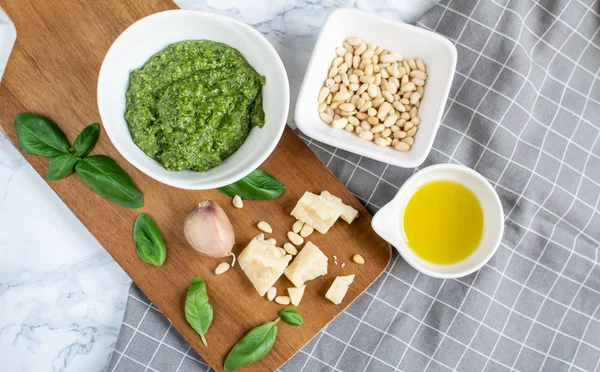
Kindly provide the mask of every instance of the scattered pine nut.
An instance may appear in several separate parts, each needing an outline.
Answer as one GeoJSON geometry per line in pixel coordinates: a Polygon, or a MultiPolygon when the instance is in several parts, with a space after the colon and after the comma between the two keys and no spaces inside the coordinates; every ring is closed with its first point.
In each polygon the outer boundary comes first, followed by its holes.
{"type": "Polygon", "coordinates": [[[243,207],[243,202],[240,196],[239,195],[235,195],[232,201],[233,206],[238,209],[244,208],[243,207]]]}
{"type": "Polygon", "coordinates": [[[289,297],[290,296],[279,296],[275,297],[275,302],[282,305],[288,305],[292,302],[291,301],[289,297]]]}
{"type": "Polygon", "coordinates": [[[293,256],[294,256],[298,253],[298,249],[292,244],[288,242],[286,242],[285,244],[284,242],[283,248],[287,253],[293,256]]]}
{"type": "Polygon", "coordinates": [[[292,232],[294,231],[289,231],[287,234],[287,236],[291,243],[292,243],[297,246],[299,246],[303,244],[304,240],[301,236],[296,233],[292,232]]]}
{"type": "Polygon", "coordinates": [[[302,228],[300,232],[300,236],[304,238],[309,236],[314,232],[314,228],[312,226],[305,224],[302,228]]]}
{"type": "Polygon", "coordinates": [[[361,265],[365,264],[365,259],[359,254],[354,254],[352,258],[353,261],[358,264],[361,265]]]}
{"type": "Polygon", "coordinates": [[[258,221],[257,228],[260,230],[266,233],[272,233],[273,231],[272,227],[268,223],[264,221],[260,221],[259,223],[258,221]]]}
{"type": "Polygon", "coordinates": [[[214,271],[216,275],[220,275],[224,273],[229,270],[231,266],[230,265],[228,262],[221,262],[215,269],[215,271],[214,271]]]}
{"type": "Polygon", "coordinates": [[[274,301],[272,300],[276,297],[277,289],[275,287],[271,287],[267,292],[267,299],[270,301],[274,301]]]}
{"type": "Polygon", "coordinates": [[[292,229],[292,231],[295,233],[299,233],[303,227],[304,226],[304,222],[298,220],[293,224],[292,229]]]}

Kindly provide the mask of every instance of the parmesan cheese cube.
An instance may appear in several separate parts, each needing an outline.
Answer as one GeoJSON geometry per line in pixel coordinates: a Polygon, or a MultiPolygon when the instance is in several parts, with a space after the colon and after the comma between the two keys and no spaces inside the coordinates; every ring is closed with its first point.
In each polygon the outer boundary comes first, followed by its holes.
{"type": "Polygon", "coordinates": [[[292,255],[286,255],[284,250],[254,238],[247,246],[238,257],[237,261],[242,269],[257,291],[262,297],[269,290],[282,274],[292,259],[292,255]]]}
{"type": "Polygon", "coordinates": [[[350,285],[353,281],[356,275],[349,275],[347,276],[338,276],[334,281],[329,289],[325,295],[325,297],[335,304],[340,304],[345,296],[350,285]]]}
{"type": "Polygon", "coordinates": [[[318,231],[325,234],[338,218],[340,217],[341,213],[339,206],[319,196],[306,191],[290,214],[297,219],[313,227],[318,231]]]}
{"type": "Polygon", "coordinates": [[[297,287],[302,287],[305,283],[307,281],[314,279],[319,276],[327,274],[327,266],[328,258],[317,246],[310,242],[307,242],[302,250],[299,252],[294,261],[290,266],[285,269],[284,273],[289,280],[297,287]]]}
{"type": "Polygon", "coordinates": [[[306,286],[307,285],[303,285],[303,286],[298,288],[296,287],[291,287],[286,290],[288,290],[288,294],[291,300],[291,302],[294,306],[298,306],[303,296],[306,286]]]}
{"type": "Polygon", "coordinates": [[[340,208],[340,218],[350,224],[352,223],[354,219],[358,216],[358,211],[350,206],[343,203],[341,198],[333,195],[327,191],[321,191],[320,197],[334,204],[340,208]]]}

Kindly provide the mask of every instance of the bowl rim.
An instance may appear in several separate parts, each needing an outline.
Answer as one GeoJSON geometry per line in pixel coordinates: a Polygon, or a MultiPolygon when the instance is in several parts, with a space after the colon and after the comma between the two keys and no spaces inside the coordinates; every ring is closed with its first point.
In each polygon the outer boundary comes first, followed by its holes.
{"type": "MultiPolygon", "coordinates": [[[[172,9],[151,14],[135,21],[119,34],[105,54],[98,75],[98,81],[96,91],[98,109],[102,125],[111,142],[123,158],[144,174],[160,182],[177,188],[193,190],[203,190],[214,189],[231,184],[245,177],[262,164],[272,153],[279,143],[287,124],[287,118],[289,114],[290,94],[289,79],[284,64],[276,50],[263,34],[247,24],[227,16],[196,10],[172,9]],[[171,177],[158,174],[148,169],[137,161],[134,156],[128,153],[127,146],[121,143],[111,125],[104,125],[103,114],[104,98],[100,93],[101,86],[100,82],[106,80],[107,69],[106,64],[107,58],[118,44],[143,22],[153,19],[173,16],[190,15],[215,19],[221,22],[233,24],[242,28],[255,36],[271,53],[276,67],[281,75],[285,80],[282,102],[285,114],[281,123],[277,123],[278,127],[269,145],[264,147],[264,151],[260,155],[255,157],[248,168],[233,173],[216,181],[206,182],[195,180],[178,180],[171,177]]],[[[200,174],[204,172],[194,172],[200,174]]],[[[189,170],[177,171],[184,172],[189,170]]]]}
{"type": "Polygon", "coordinates": [[[493,257],[501,243],[504,234],[505,222],[505,214],[498,194],[488,180],[478,172],[464,165],[447,163],[430,165],[417,172],[407,179],[397,192],[395,196],[374,215],[372,221],[372,227],[376,233],[389,242],[398,252],[407,263],[416,270],[431,277],[446,279],[459,278],[469,275],[483,267],[493,257]],[[440,272],[424,267],[410,255],[406,252],[409,248],[386,239],[383,225],[386,222],[382,220],[385,210],[390,209],[399,213],[400,204],[407,189],[415,180],[440,169],[452,172],[464,172],[473,177],[490,194],[492,203],[499,212],[498,219],[500,225],[496,236],[493,241],[493,246],[485,256],[470,267],[465,269],[452,272],[440,272]]]}
{"type": "Polygon", "coordinates": [[[424,162],[433,148],[433,144],[440,126],[442,118],[456,70],[457,52],[455,45],[446,37],[433,31],[403,22],[390,19],[374,13],[354,8],[338,8],[328,15],[315,42],[298,94],[295,107],[294,117],[297,127],[308,136],[326,144],[366,157],[392,165],[407,168],[415,168],[424,162]],[[330,21],[341,13],[349,13],[355,15],[365,16],[376,19],[380,22],[393,27],[407,29],[430,38],[434,38],[444,44],[450,53],[450,60],[452,67],[452,71],[443,92],[444,100],[434,120],[434,126],[432,134],[427,140],[425,149],[421,154],[408,157],[393,157],[378,148],[369,149],[357,148],[342,140],[320,132],[312,130],[314,126],[298,119],[302,117],[302,108],[299,102],[304,99],[308,88],[308,76],[319,62],[315,58],[316,51],[320,46],[324,34],[324,30],[330,21]]]}

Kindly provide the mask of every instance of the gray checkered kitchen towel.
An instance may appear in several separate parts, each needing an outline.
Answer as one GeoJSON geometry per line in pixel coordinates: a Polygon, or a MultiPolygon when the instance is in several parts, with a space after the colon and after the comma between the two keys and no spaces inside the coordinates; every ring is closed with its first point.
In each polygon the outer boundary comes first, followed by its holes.
{"type": "MultiPolygon", "coordinates": [[[[477,272],[460,280],[440,280],[417,273],[396,254],[384,275],[355,302],[281,369],[285,371],[510,371],[600,371],[600,214],[599,207],[600,185],[600,0],[478,0],[446,0],[435,6],[418,23],[455,41],[458,52],[457,71],[434,148],[423,166],[447,162],[464,164],[477,170],[491,182],[500,195],[506,215],[506,229],[502,244],[490,263],[477,272]]],[[[134,285],[128,302],[123,327],[108,370],[112,371],[194,371],[210,369],[134,285]]],[[[311,148],[372,212],[389,201],[406,179],[417,170],[393,167],[304,138],[311,148]]]]}

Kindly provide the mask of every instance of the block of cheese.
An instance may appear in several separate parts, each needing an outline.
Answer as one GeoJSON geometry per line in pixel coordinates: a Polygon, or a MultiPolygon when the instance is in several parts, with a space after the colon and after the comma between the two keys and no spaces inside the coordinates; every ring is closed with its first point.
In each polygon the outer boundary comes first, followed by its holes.
{"type": "Polygon", "coordinates": [[[286,290],[288,290],[288,294],[290,298],[291,302],[294,306],[298,306],[303,296],[306,286],[306,285],[301,286],[303,287],[291,287],[286,290]]]}
{"type": "Polygon", "coordinates": [[[326,200],[318,195],[306,191],[290,214],[297,219],[313,227],[318,231],[325,234],[334,223],[341,216],[341,209],[335,204],[326,200]]]}
{"type": "Polygon", "coordinates": [[[293,256],[285,254],[284,250],[254,238],[247,246],[238,257],[237,260],[240,266],[257,291],[262,296],[269,290],[282,274],[291,260],[293,256]]]}
{"type": "Polygon", "coordinates": [[[319,276],[327,274],[327,266],[328,258],[317,246],[310,242],[307,242],[302,250],[298,254],[293,262],[285,269],[284,273],[289,280],[297,287],[302,287],[306,282],[319,276]]]}
{"type": "Polygon", "coordinates": [[[350,224],[358,215],[358,211],[350,206],[343,203],[341,198],[333,195],[327,191],[321,191],[320,197],[324,199],[337,205],[340,209],[341,215],[340,213],[340,218],[350,224]]]}
{"type": "Polygon", "coordinates": [[[353,282],[355,275],[350,275],[346,276],[338,276],[334,281],[329,289],[326,294],[325,297],[335,304],[340,304],[346,294],[350,284],[353,282]]]}

